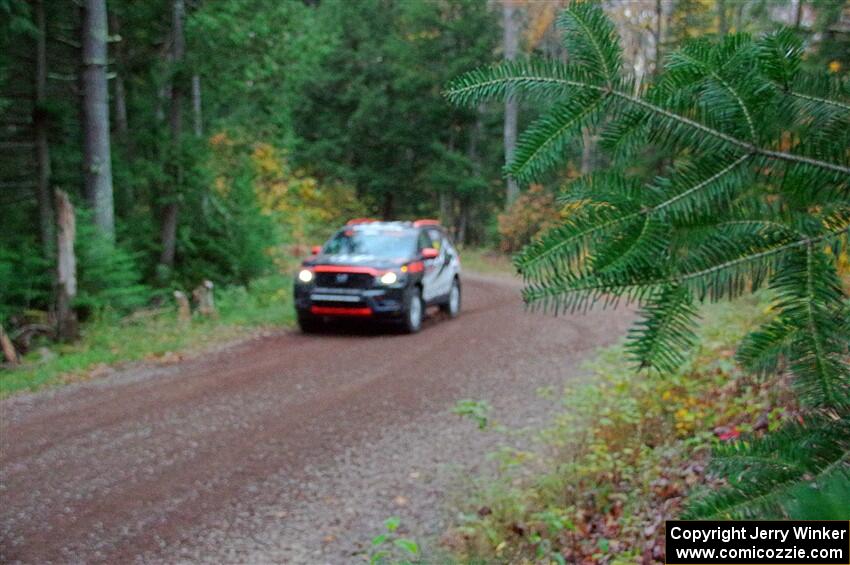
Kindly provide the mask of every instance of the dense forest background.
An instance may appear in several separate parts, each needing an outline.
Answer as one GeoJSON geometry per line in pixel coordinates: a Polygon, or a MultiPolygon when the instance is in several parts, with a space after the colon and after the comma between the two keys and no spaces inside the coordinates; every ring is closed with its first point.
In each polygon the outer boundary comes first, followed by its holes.
{"type": "MultiPolygon", "coordinates": [[[[446,103],[442,92],[450,79],[482,65],[536,54],[569,59],[552,25],[561,2],[449,0],[415,2],[320,0],[193,0],[115,1],[0,0],[0,111],[0,323],[13,327],[62,307],[57,282],[57,196],[68,195],[76,210],[76,289],[72,307],[83,319],[104,308],[125,313],[208,278],[219,285],[244,284],[281,267],[348,217],[366,215],[397,219],[438,216],[461,243],[517,249],[560,216],[551,196],[565,180],[606,165],[594,148],[593,131],[586,131],[584,148],[570,149],[569,165],[529,190],[502,176],[520,130],[538,113],[534,104],[504,103],[461,108],[446,103]]],[[[846,2],[827,0],[644,0],[602,3],[619,28],[628,62],[639,76],[653,74],[665,52],[689,37],[743,31],[760,32],[791,25],[807,42],[806,64],[817,70],[846,74],[850,49],[850,16],[846,2]]],[[[650,150],[636,167],[659,167],[650,150]]]]}

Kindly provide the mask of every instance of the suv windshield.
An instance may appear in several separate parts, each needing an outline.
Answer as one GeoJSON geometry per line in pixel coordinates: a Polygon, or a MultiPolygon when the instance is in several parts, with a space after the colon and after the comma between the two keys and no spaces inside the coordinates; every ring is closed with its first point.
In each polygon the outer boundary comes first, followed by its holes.
{"type": "Polygon", "coordinates": [[[323,252],[329,255],[368,255],[376,257],[389,259],[410,257],[416,250],[417,234],[415,230],[392,228],[362,228],[360,229],[346,229],[335,235],[324,247],[323,252]]]}

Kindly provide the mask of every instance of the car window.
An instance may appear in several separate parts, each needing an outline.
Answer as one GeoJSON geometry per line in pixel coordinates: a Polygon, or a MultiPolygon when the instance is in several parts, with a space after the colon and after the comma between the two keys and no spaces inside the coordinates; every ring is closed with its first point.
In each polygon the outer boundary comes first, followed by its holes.
{"type": "Polygon", "coordinates": [[[419,250],[431,247],[432,243],[430,238],[424,230],[419,233],[418,246],[419,250]]]}
{"type": "Polygon", "coordinates": [[[415,249],[417,235],[415,231],[408,229],[376,228],[361,228],[359,229],[348,229],[340,231],[329,241],[324,246],[323,253],[329,255],[366,255],[387,259],[411,257],[415,249]]]}
{"type": "Polygon", "coordinates": [[[430,246],[439,251],[441,250],[442,246],[442,235],[439,230],[435,229],[427,229],[426,232],[431,243],[430,246]]]}

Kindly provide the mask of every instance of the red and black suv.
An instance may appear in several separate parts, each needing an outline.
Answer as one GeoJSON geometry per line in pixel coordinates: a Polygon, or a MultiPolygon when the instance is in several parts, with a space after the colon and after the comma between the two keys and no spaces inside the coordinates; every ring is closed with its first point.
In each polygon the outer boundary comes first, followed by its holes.
{"type": "Polygon", "coordinates": [[[434,220],[421,220],[410,222],[384,222],[365,219],[351,220],[321,247],[314,248],[312,257],[304,261],[296,277],[294,288],[294,300],[300,328],[306,332],[316,331],[329,319],[356,318],[396,322],[407,333],[419,332],[427,305],[437,305],[451,317],[458,316],[461,304],[460,261],[457,252],[443,228],[434,220]]]}

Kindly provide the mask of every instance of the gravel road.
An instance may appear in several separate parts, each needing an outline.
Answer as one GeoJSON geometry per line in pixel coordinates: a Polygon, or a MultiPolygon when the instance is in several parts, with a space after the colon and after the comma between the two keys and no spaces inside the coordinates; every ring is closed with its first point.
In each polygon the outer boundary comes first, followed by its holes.
{"type": "Polygon", "coordinates": [[[0,563],[363,563],[366,546],[388,516],[399,515],[409,535],[429,544],[446,524],[448,501],[465,479],[487,469],[486,454],[505,441],[450,413],[456,399],[488,399],[499,422],[517,427],[541,425],[554,406],[535,392],[539,387],[560,385],[579,374],[578,364],[597,347],[617,341],[632,319],[625,309],[556,318],[524,312],[517,281],[468,275],[464,280],[464,310],[458,320],[429,320],[421,333],[411,336],[345,331],[312,337],[286,331],[168,367],[124,369],[102,379],[3,400],[0,409],[0,563]]]}

